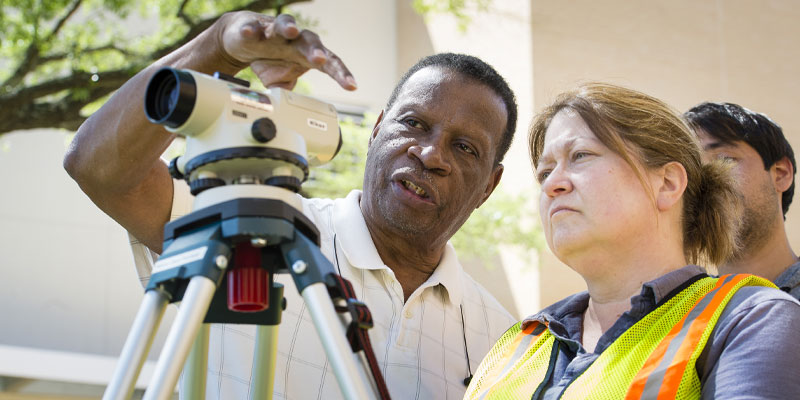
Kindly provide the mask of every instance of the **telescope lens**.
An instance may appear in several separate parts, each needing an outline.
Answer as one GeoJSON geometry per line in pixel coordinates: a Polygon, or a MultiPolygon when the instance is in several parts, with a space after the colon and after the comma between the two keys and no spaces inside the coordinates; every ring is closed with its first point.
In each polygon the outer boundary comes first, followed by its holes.
{"type": "Polygon", "coordinates": [[[171,128],[177,128],[187,121],[196,101],[196,85],[191,73],[171,68],[162,68],[152,77],[146,89],[145,100],[145,114],[151,122],[165,125],[171,128]]]}

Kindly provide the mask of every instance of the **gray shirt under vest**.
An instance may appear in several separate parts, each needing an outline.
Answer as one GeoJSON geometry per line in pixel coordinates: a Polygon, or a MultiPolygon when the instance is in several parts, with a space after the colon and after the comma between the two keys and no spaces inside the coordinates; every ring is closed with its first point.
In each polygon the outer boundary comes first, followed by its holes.
{"type": "MultiPolygon", "coordinates": [[[[773,288],[746,286],[737,291],[722,313],[696,365],[698,375],[702,383],[702,399],[800,399],[800,340],[797,335],[800,331],[800,303],[786,293],[773,288]]],[[[594,353],[587,353],[581,344],[583,316],[589,302],[589,293],[583,292],[571,296],[526,319],[548,322],[550,330],[562,344],[552,376],[545,386],[544,399],[557,399],[571,382],[584,371],[625,331],[650,312],[675,289],[705,271],[697,266],[691,265],[669,273],[643,285],[641,293],[631,299],[631,309],[623,314],[599,340],[594,353]]],[[[795,274],[793,279],[800,279],[800,275],[795,274]]]]}
{"type": "Polygon", "coordinates": [[[800,300],[800,261],[798,261],[785,270],[774,282],[776,286],[789,293],[793,297],[800,300]]]}

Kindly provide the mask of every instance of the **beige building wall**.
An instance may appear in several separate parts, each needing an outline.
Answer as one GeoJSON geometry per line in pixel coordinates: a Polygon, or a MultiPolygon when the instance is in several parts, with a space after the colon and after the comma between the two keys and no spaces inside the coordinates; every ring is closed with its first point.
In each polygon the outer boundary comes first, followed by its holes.
{"type": "MultiPolygon", "coordinates": [[[[634,2],[619,0],[598,2],[589,0],[563,1],[530,1],[533,53],[534,109],[539,110],[558,93],[581,81],[598,80],[622,84],[661,98],[682,112],[701,101],[728,101],[767,114],[780,124],[796,152],[800,151],[800,117],[797,93],[800,89],[800,48],[796,45],[800,32],[800,3],[792,0],[758,1],[706,1],[634,2]]],[[[562,265],[550,254],[545,254],[542,265],[541,304],[549,304],[584,286],[573,272],[562,265]]],[[[796,204],[786,216],[791,246],[800,251],[800,208],[796,204]]]]}

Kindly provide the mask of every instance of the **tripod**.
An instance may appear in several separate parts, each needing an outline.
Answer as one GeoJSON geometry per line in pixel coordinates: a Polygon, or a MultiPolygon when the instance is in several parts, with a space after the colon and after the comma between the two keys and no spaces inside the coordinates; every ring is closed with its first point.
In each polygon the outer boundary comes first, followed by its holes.
{"type": "MultiPolygon", "coordinates": [[[[320,252],[318,230],[300,211],[302,207],[298,195],[284,188],[267,185],[238,185],[212,187],[196,195],[192,213],[165,225],[164,251],[157,262],[111,381],[103,399],[125,399],[130,397],[168,302],[182,302],[143,399],[167,399],[172,395],[182,367],[187,362],[181,391],[188,398],[204,398],[208,341],[208,323],[258,324],[253,365],[253,384],[250,399],[271,398],[277,341],[277,329],[284,304],[282,285],[273,281],[274,273],[289,272],[308,309],[344,397],[350,399],[374,398],[375,391],[366,389],[368,380],[364,369],[358,367],[359,356],[348,351],[349,344],[342,332],[332,327],[343,322],[334,311],[343,309],[342,301],[354,320],[349,321],[351,330],[368,328],[372,322],[357,318],[367,310],[363,303],[339,296],[337,309],[329,291],[336,278],[332,265],[320,252]]],[[[378,370],[375,383],[380,387],[382,379],[378,370]]]]}

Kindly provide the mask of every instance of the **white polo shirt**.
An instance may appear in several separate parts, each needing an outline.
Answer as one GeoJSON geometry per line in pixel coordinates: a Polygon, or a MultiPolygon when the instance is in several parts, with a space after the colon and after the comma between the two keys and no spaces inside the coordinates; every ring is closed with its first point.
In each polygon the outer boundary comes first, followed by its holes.
{"type": "MultiPolygon", "coordinates": [[[[357,297],[369,306],[375,325],[369,332],[371,343],[392,399],[461,399],[465,393],[464,378],[468,376],[464,335],[468,349],[470,367],[473,372],[498,338],[516,321],[487,291],[463,271],[452,246],[448,243],[441,262],[430,278],[415,291],[405,303],[402,289],[392,270],[382,262],[372,240],[359,206],[361,191],[352,191],[345,199],[303,199],[304,212],[320,231],[321,251],[353,286],[357,297]]],[[[274,397],[280,399],[337,399],[343,397],[304,303],[288,274],[279,274],[275,279],[286,286],[284,292],[287,302],[280,327],[274,397]]],[[[211,327],[207,388],[207,399],[245,399],[248,395],[254,349],[255,328],[248,325],[216,324],[211,327]]],[[[155,254],[134,239],[131,243],[141,281],[147,283],[155,254]]],[[[191,212],[191,196],[176,184],[175,197],[172,219],[191,212]]]]}

